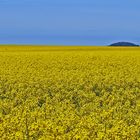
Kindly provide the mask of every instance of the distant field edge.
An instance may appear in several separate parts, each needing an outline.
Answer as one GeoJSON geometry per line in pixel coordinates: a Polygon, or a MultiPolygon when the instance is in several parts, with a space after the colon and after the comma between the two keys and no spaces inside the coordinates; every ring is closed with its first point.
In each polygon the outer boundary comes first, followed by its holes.
{"type": "Polygon", "coordinates": [[[81,45],[76,46],[70,45],[72,46],[68,45],[67,46],[63,45],[23,45],[19,44],[21,45],[15,44],[0,44],[0,52],[13,51],[11,52],[22,51],[112,51],[116,50],[120,51],[121,49],[121,51],[134,50],[140,50],[140,47],[136,46],[85,46],[83,45],[79,46],[81,45]]]}

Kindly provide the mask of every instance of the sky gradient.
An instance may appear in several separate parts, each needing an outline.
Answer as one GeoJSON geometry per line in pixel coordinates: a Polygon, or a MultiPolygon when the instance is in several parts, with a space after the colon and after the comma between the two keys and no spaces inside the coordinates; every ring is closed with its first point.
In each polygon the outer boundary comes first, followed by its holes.
{"type": "Polygon", "coordinates": [[[140,27],[139,29],[140,21],[140,15],[139,17],[140,9],[140,0],[116,0],[118,1],[109,0],[49,0],[0,0],[0,44],[35,44],[58,45],[108,45],[108,44],[120,41],[129,41],[140,45],[140,27]]]}

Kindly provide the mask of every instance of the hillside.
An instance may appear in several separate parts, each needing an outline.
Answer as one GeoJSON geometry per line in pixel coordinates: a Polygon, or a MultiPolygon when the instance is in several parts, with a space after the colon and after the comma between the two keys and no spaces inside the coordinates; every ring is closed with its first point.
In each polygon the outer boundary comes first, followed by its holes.
{"type": "Polygon", "coordinates": [[[109,46],[140,46],[135,44],[134,43],[126,42],[125,42],[116,42],[118,43],[114,43],[109,46]]]}

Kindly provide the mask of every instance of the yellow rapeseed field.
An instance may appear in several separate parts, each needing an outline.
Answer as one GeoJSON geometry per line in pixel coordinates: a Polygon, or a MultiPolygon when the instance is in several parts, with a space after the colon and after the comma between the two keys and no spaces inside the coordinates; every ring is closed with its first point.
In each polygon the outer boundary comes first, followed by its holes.
{"type": "Polygon", "coordinates": [[[128,48],[94,47],[75,47],[35,46],[1,46],[0,49],[0,139],[3,140],[140,140],[140,48],[128,48]]]}

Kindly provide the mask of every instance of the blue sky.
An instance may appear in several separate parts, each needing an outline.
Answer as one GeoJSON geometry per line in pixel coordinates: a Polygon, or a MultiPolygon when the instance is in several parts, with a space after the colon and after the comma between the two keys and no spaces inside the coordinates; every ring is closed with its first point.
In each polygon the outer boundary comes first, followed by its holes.
{"type": "Polygon", "coordinates": [[[138,0],[90,0],[0,0],[0,44],[37,44],[60,45],[107,45],[114,42],[121,41],[128,41],[140,44],[140,27],[139,29],[140,21],[140,15],[139,17],[140,9],[140,1],[138,0]]]}

